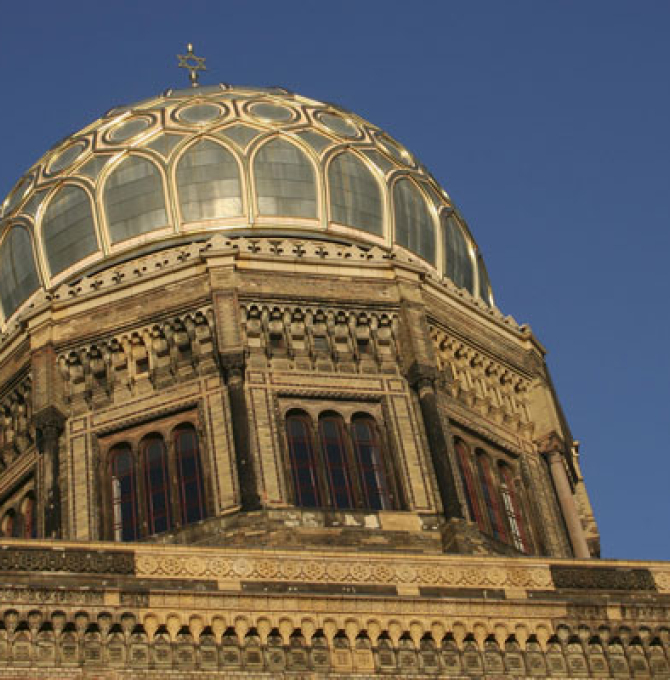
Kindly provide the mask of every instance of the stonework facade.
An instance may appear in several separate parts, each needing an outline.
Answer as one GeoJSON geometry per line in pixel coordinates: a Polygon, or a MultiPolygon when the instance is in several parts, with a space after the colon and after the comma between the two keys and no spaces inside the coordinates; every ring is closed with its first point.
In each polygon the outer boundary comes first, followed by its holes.
{"type": "MultiPolygon", "coordinates": [[[[2,298],[4,321],[0,344],[0,573],[0,678],[138,678],[541,677],[669,677],[670,568],[665,564],[599,561],[599,537],[579,465],[579,453],[556,398],[540,344],[529,329],[502,315],[492,303],[481,257],[476,284],[437,262],[422,240],[403,245],[400,225],[408,184],[395,197],[394,237],[359,239],[303,223],[268,233],[203,226],[197,237],[179,236],[148,246],[141,239],[122,257],[107,251],[105,265],[83,270],[79,277],[54,275],[17,302],[24,279],[13,279],[16,295],[2,298]]],[[[48,252],[50,223],[39,210],[35,219],[48,252]]],[[[436,213],[445,235],[436,250],[460,247],[436,213]]],[[[6,234],[23,222],[6,209],[6,234]]],[[[104,201],[111,235],[118,226],[104,201]]],[[[0,245],[0,265],[10,243],[8,235],[0,245]]],[[[339,179],[328,172],[331,199],[339,179]]],[[[62,251],[49,254],[53,274],[62,251]]]]}

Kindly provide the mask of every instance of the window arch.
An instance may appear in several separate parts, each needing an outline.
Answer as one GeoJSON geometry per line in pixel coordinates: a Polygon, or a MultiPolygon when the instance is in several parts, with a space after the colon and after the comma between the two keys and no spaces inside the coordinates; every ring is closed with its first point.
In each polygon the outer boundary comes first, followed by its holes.
{"type": "Polygon", "coordinates": [[[254,158],[253,165],[258,211],[260,215],[312,218],[318,217],[317,187],[314,167],[305,153],[295,145],[281,138],[273,138],[259,149],[254,158]]]}
{"type": "Polygon", "coordinates": [[[110,453],[110,473],[111,493],[113,512],[113,525],[114,539],[118,541],[133,541],[139,539],[139,522],[137,505],[135,463],[130,447],[126,442],[114,446],[110,453]]]}
{"type": "Polygon", "coordinates": [[[286,430],[296,504],[302,507],[317,507],[322,505],[319,489],[317,467],[314,446],[311,433],[312,425],[311,420],[307,414],[301,411],[296,411],[288,414],[286,421],[286,430]]]}
{"type": "Polygon", "coordinates": [[[176,181],[182,218],[187,222],[239,216],[243,213],[241,186],[239,167],[234,155],[220,144],[208,139],[204,139],[189,147],[179,160],[176,169],[176,181]]]}
{"type": "Polygon", "coordinates": [[[330,499],[333,506],[337,508],[355,508],[350,467],[348,463],[345,439],[345,429],[343,419],[339,414],[332,412],[326,412],[319,417],[319,436],[325,464],[330,499]]]}
{"type": "Polygon", "coordinates": [[[8,317],[39,288],[40,282],[37,270],[31,236],[26,228],[19,225],[11,227],[0,247],[0,298],[4,315],[8,317]]]}
{"type": "Polygon", "coordinates": [[[104,189],[104,205],[111,242],[115,244],[137,236],[166,226],[168,222],[162,176],[155,164],[140,156],[128,156],[114,169],[107,179],[104,189]]]}
{"type": "Polygon", "coordinates": [[[473,475],[470,460],[470,454],[468,448],[462,440],[456,438],[455,443],[456,456],[459,472],[465,495],[468,509],[471,519],[476,522],[480,531],[486,531],[486,523],[479,507],[477,496],[477,487],[473,475]]]}
{"type": "Polygon", "coordinates": [[[51,275],[55,276],[77,262],[81,261],[98,250],[98,241],[95,229],[90,198],[85,190],[78,186],[68,185],[58,190],[47,206],[42,223],[42,236],[46,257],[51,275]]]}
{"type": "Polygon", "coordinates": [[[435,229],[434,222],[427,203],[420,189],[409,178],[402,178],[393,185],[393,195],[395,226],[395,240],[398,244],[407,248],[431,263],[435,265],[435,229]]]}
{"type": "Polygon", "coordinates": [[[498,499],[498,494],[491,471],[490,461],[484,451],[478,450],[475,457],[478,474],[485,508],[490,529],[494,537],[502,541],[507,541],[506,532],[498,499]]]}
{"type": "Polygon", "coordinates": [[[500,462],[498,466],[501,480],[500,490],[511,538],[513,543],[516,548],[524,552],[529,552],[530,545],[525,522],[523,516],[519,498],[517,492],[512,471],[507,464],[500,462]]]}
{"type": "Polygon", "coordinates": [[[162,436],[158,434],[150,434],[143,439],[140,445],[141,456],[145,487],[144,493],[146,500],[146,511],[149,534],[161,533],[172,529],[170,483],[168,471],[167,450],[162,436]]]}
{"type": "Polygon", "coordinates": [[[388,476],[384,462],[381,441],[375,420],[367,414],[356,414],[352,420],[352,438],[361,484],[361,488],[364,507],[380,510],[392,509],[392,494],[390,489],[388,476]]]}
{"type": "Polygon", "coordinates": [[[383,236],[383,221],[382,194],[379,184],[364,162],[351,152],[345,151],[334,158],[329,165],[328,173],[331,219],[336,222],[353,227],[362,229],[370,233],[383,236]]]}
{"type": "Polygon", "coordinates": [[[473,265],[466,239],[455,217],[451,214],[443,212],[441,217],[443,242],[444,274],[458,286],[467,290],[474,296],[474,274],[473,265]]]}
{"type": "Polygon", "coordinates": [[[190,424],[183,424],[174,429],[173,435],[177,472],[181,517],[181,523],[184,525],[203,520],[207,515],[205,503],[204,482],[198,444],[198,438],[194,426],[190,424]]]}

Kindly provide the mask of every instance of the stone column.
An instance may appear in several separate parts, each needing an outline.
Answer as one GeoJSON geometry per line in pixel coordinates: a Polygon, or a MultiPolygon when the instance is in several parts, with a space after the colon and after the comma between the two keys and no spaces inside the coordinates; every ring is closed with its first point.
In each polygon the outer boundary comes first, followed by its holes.
{"type": "Polygon", "coordinates": [[[566,472],[562,454],[555,449],[544,454],[549,466],[550,471],[555,487],[558,499],[572,545],[575,557],[580,558],[587,558],[591,557],[573,494],[566,472]]]}
{"type": "Polygon", "coordinates": [[[425,370],[420,372],[413,382],[413,386],[417,393],[429,446],[430,454],[446,519],[464,519],[462,507],[459,500],[453,472],[450,462],[448,442],[448,434],[445,434],[434,385],[434,380],[425,370]]]}
{"type": "Polygon", "coordinates": [[[60,471],[60,451],[59,442],[64,428],[65,418],[57,408],[51,406],[44,409],[35,415],[35,424],[37,435],[37,445],[40,453],[44,458],[44,538],[62,538],[62,519],[60,485],[59,481],[60,471]]]}
{"type": "MultiPolygon", "coordinates": [[[[244,367],[241,359],[226,366],[228,394],[229,398],[238,481],[240,493],[241,509],[245,511],[252,511],[260,509],[261,505],[258,490],[256,475],[253,463],[250,441],[248,412],[244,381],[244,367]]],[[[227,357],[229,362],[231,357],[227,357]]]]}

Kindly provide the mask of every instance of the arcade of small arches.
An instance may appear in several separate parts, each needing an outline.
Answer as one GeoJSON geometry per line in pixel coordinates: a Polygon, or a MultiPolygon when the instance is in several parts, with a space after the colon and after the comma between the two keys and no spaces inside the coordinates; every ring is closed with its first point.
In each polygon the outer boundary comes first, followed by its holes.
{"type": "Polygon", "coordinates": [[[664,647],[670,633],[667,627],[570,626],[559,623],[554,630],[541,623],[534,632],[523,624],[517,626],[441,620],[403,622],[397,619],[360,621],[351,617],[341,620],[327,617],[322,621],[290,616],[255,618],[239,615],[230,620],[223,614],[150,614],[140,617],[131,612],[87,611],[64,612],[18,611],[13,609],[4,611],[0,623],[0,661],[9,665],[68,666],[108,667],[165,670],[170,668],[273,673],[284,671],[363,671],[411,676],[421,675],[497,677],[546,676],[594,677],[666,677],[670,669],[664,647]]]}

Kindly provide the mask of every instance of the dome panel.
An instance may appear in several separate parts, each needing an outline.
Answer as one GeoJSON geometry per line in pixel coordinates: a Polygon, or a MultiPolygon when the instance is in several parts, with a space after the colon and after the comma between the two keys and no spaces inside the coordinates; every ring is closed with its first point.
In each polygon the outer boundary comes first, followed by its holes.
{"type": "Polygon", "coordinates": [[[393,190],[393,196],[395,220],[395,239],[401,245],[416,253],[421,257],[431,263],[435,265],[435,229],[434,222],[425,199],[418,187],[409,178],[402,178],[395,183],[393,190]]]}
{"type": "Polygon", "coordinates": [[[87,148],[87,144],[83,141],[79,141],[69,146],[55,157],[50,163],[46,172],[50,175],[57,174],[71,165],[80,157],[87,148]]]}
{"type": "Polygon", "coordinates": [[[111,240],[114,244],[168,225],[162,178],[156,166],[146,159],[136,156],[130,156],[123,160],[119,166],[111,173],[105,185],[104,198],[105,211],[111,240]]]}
{"type": "Polygon", "coordinates": [[[135,137],[149,128],[152,123],[152,119],[145,117],[139,117],[123,122],[111,130],[106,136],[107,140],[115,143],[127,141],[135,137]]]}
{"type": "Polygon", "coordinates": [[[446,213],[442,213],[441,222],[442,223],[444,263],[445,274],[458,286],[467,289],[474,296],[474,273],[472,260],[466,240],[460,227],[454,217],[446,213]]]}
{"type": "Polygon", "coordinates": [[[51,276],[55,276],[77,262],[84,259],[98,250],[98,246],[90,200],[87,193],[78,186],[66,186],[58,191],[47,207],[42,222],[42,234],[45,252],[51,276]]]}
{"type": "Polygon", "coordinates": [[[31,237],[27,229],[19,225],[11,227],[0,247],[0,300],[5,318],[9,316],[39,288],[40,282],[37,271],[31,237]]]}
{"type": "Polygon", "coordinates": [[[383,236],[383,220],[382,199],[379,185],[366,165],[351,152],[344,152],[335,157],[330,164],[328,174],[330,197],[331,218],[336,222],[353,227],[357,227],[379,236],[383,236]]]}
{"type": "Polygon", "coordinates": [[[254,158],[254,170],[259,214],[263,215],[317,218],[317,203],[316,180],[313,166],[303,151],[286,140],[275,138],[264,144],[254,158]]]}
{"type": "Polygon", "coordinates": [[[243,215],[241,187],[238,164],[232,154],[220,145],[210,140],[203,140],[190,147],[179,160],[176,175],[180,209],[184,220],[195,221],[238,216],[243,215]]]}

